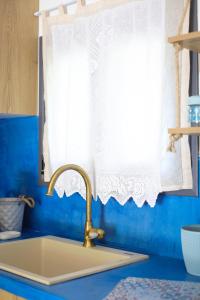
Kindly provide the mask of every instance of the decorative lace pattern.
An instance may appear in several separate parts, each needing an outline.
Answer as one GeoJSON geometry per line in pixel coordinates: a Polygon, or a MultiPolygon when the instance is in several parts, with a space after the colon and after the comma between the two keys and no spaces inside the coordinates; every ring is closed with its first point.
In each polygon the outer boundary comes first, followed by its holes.
{"type": "Polygon", "coordinates": [[[155,207],[156,200],[158,195],[161,191],[161,186],[159,189],[159,181],[154,179],[148,176],[131,176],[133,177],[128,176],[106,175],[97,176],[97,186],[98,194],[103,204],[107,203],[110,197],[114,197],[121,205],[124,205],[130,198],[134,199],[134,200],[138,207],[142,207],[145,202],[147,201],[151,207],[155,207]]]}
{"type": "MultiPolygon", "coordinates": [[[[92,181],[94,197],[98,196],[105,205],[112,196],[123,206],[132,197],[137,206],[141,207],[146,201],[152,208],[155,204],[158,194],[162,191],[178,189],[191,186],[191,169],[188,142],[185,138],[177,146],[177,154],[166,153],[168,141],[167,127],[174,127],[175,113],[175,75],[173,63],[173,49],[166,42],[166,36],[175,34],[179,18],[182,11],[183,1],[179,0],[175,1],[146,0],[142,1],[133,1],[115,8],[107,9],[87,17],[77,18],[73,23],[67,24],[61,23],[49,24],[46,42],[46,91],[46,122],[44,139],[45,155],[45,178],[49,178],[59,166],[69,163],[74,163],[83,167],[88,173],[92,181]],[[170,15],[173,11],[178,11],[174,18],[170,15]]],[[[59,196],[68,195],[78,192],[85,198],[85,187],[80,175],[73,172],[67,172],[61,176],[56,184],[56,189],[59,196]]],[[[187,86],[188,80],[182,84],[187,86]]]]}
{"type": "MultiPolygon", "coordinates": [[[[95,200],[98,196],[104,205],[107,203],[111,197],[115,198],[122,206],[131,198],[134,200],[138,207],[142,207],[145,202],[149,203],[150,207],[154,207],[158,194],[162,191],[159,187],[159,180],[156,181],[154,176],[152,180],[151,176],[132,176],[110,175],[100,175],[102,176],[97,176],[95,184],[96,188],[96,195],[93,194],[95,200]],[[150,201],[148,202],[148,198],[150,201]]],[[[64,193],[68,196],[70,196],[76,192],[78,192],[85,200],[86,196],[85,184],[83,180],[80,175],[72,171],[70,171],[60,178],[57,182],[55,187],[59,197],[63,197],[64,193]]],[[[92,178],[91,173],[89,178],[92,178]]],[[[94,190],[94,183],[93,186],[93,192],[94,190]]]]}

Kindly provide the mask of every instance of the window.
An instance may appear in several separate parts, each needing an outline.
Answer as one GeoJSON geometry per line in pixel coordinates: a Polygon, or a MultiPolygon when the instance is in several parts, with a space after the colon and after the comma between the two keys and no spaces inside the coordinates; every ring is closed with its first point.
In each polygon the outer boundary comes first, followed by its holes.
{"type": "MultiPolygon", "coordinates": [[[[44,167],[42,146],[43,136],[43,129],[45,118],[45,110],[43,96],[43,90],[44,92],[43,83],[42,50],[42,38],[40,38],[39,45],[39,82],[40,86],[39,87],[40,109],[40,149],[39,154],[40,152],[40,174],[41,182],[44,182],[43,176],[44,174],[44,167]]],[[[184,195],[193,195],[193,196],[198,194],[198,138],[194,136],[190,138],[190,143],[192,158],[193,183],[193,190],[183,190],[172,192],[169,194],[184,195]]],[[[198,94],[198,58],[196,54],[192,53],[190,55],[191,72],[190,77],[190,94],[198,94]]],[[[191,6],[190,25],[190,31],[194,31],[197,24],[197,19],[196,12],[197,10],[195,5],[197,5],[196,1],[193,1],[191,6]]]]}

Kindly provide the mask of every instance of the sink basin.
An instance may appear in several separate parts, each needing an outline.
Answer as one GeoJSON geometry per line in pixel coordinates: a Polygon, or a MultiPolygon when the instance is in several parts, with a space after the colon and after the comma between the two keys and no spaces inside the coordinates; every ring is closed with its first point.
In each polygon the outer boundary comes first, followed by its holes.
{"type": "Polygon", "coordinates": [[[77,278],[107,270],[140,261],[148,258],[148,256],[140,254],[107,248],[105,247],[98,246],[94,248],[83,248],[82,243],[52,236],[46,236],[44,237],[34,238],[23,240],[4,243],[0,244],[0,269],[13,273],[44,284],[49,285],[77,278]]]}

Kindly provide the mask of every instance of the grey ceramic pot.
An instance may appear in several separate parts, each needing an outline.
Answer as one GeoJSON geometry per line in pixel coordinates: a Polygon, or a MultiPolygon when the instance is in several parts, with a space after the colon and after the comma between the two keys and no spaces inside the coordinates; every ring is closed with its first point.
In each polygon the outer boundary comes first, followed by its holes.
{"type": "Polygon", "coordinates": [[[181,232],[182,249],[183,253],[184,260],[187,272],[193,275],[200,276],[200,224],[196,225],[191,225],[182,227],[181,232]]]}

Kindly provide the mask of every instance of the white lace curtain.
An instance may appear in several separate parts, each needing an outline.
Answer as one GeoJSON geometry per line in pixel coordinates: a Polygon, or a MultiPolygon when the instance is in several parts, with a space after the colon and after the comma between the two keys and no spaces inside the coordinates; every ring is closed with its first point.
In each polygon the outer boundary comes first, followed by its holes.
{"type": "MultiPolygon", "coordinates": [[[[189,145],[186,137],[177,143],[177,150],[175,154],[166,152],[168,141],[167,127],[175,127],[175,78],[174,55],[173,49],[167,42],[167,36],[176,34],[178,24],[183,8],[183,0],[145,0],[133,1],[108,9],[104,9],[90,15],[74,18],[72,23],[67,17],[44,17],[44,54],[46,118],[44,140],[45,178],[48,181],[53,172],[62,165],[72,163],[82,166],[88,173],[92,181],[94,198],[99,197],[104,204],[113,196],[123,206],[129,198],[133,198],[137,206],[141,207],[146,201],[153,207],[160,192],[192,187],[189,145]]],[[[83,181],[79,175],[72,170],[62,175],[56,185],[56,191],[60,197],[78,192],[85,198],[85,190],[83,181]]],[[[186,121],[186,106],[185,102],[187,97],[189,58],[187,53],[183,51],[182,58],[182,82],[184,87],[182,94],[182,126],[186,121]]]]}

